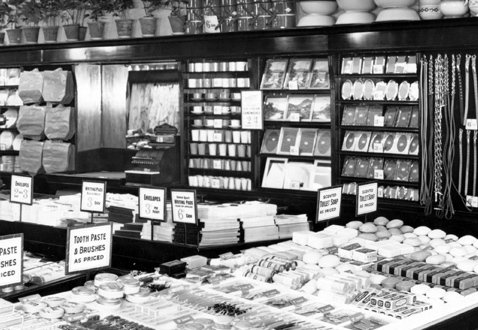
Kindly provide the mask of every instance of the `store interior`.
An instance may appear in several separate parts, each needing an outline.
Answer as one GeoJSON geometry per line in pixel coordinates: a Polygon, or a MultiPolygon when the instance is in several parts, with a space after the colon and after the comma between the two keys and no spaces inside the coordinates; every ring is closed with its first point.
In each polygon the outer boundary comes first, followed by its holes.
{"type": "Polygon", "coordinates": [[[466,13],[460,13],[465,1],[364,1],[361,9],[347,1],[300,1],[295,7],[288,1],[258,1],[254,24],[230,11],[231,5],[250,13],[240,0],[198,8],[201,1],[171,2],[183,11],[182,31],[161,30],[161,18],[157,16],[154,34],[145,34],[138,23],[149,6],[123,8],[132,25],[128,38],[112,17],[103,17],[103,36],[96,38],[90,25],[83,39],[66,39],[66,26],[60,26],[55,42],[46,42],[48,26],[39,24],[37,40],[27,43],[25,25],[18,43],[8,34],[0,51],[0,311],[2,329],[214,329],[473,329],[478,309],[478,192],[477,157],[478,80],[476,64],[478,24],[475,20],[476,1],[466,1],[466,13]],[[327,208],[333,189],[339,190],[339,208],[327,208]],[[19,281],[8,282],[9,269],[20,269],[19,281]],[[22,247],[19,253],[3,243],[12,241],[22,247]],[[367,204],[369,186],[375,203],[367,204]],[[9,256],[18,253],[21,267],[9,256]],[[181,208],[180,198],[194,206],[181,208]],[[338,214],[324,217],[324,208],[338,214]],[[77,260],[76,244],[84,256],[77,260]]]}

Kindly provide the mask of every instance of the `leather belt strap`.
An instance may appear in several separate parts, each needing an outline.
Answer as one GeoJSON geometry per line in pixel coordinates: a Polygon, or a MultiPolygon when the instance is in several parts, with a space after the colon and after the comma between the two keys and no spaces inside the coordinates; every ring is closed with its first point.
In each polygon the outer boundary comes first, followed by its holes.
{"type": "MultiPolygon", "coordinates": [[[[478,107],[478,85],[477,76],[476,61],[477,57],[478,56],[474,55],[472,57],[472,63],[473,79],[474,87],[475,105],[475,117],[476,119],[476,114],[478,111],[476,110],[478,107]]],[[[468,118],[465,117],[465,123],[468,118]]]]}
{"type": "Polygon", "coordinates": [[[465,185],[464,190],[465,188],[464,195],[465,196],[469,195],[468,194],[469,182],[469,175],[470,161],[471,155],[470,157],[471,137],[471,131],[469,130],[466,131],[467,139],[467,145],[466,158],[465,177],[465,185]]]}
{"type": "Polygon", "coordinates": [[[461,71],[461,54],[456,55],[456,67],[458,79],[458,90],[459,94],[460,114],[460,118],[462,122],[462,120],[464,113],[464,106],[463,83],[461,71]]]}
{"type": "Polygon", "coordinates": [[[461,196],[462,192],[463,170],[463,130],[461,127],[459,130],[459,168],[458,187],[458,192],[461,196]]]}
{"type": "Polygon", "coordinates": [[[469,105],[469,101],[470,87],[469,88],[470,62],[471,57],[468,53],[466,56],[465,65],[465,108],[463,116],[461,119],[463,126],[466,126],[466,121],[468,114],[469,105]]]}
{"type": "Polygon", "coordinates": [[[477,193],[477,183],[478,179],[477,177],[478,157],[477,152],[478,154],[477,143],[478,131],[475,130],[474,133],[473,141],[474,143],[474,162],[473,167],[474,171],[473,178],[473,196],[477,196],[476,191],[477,193]]]}

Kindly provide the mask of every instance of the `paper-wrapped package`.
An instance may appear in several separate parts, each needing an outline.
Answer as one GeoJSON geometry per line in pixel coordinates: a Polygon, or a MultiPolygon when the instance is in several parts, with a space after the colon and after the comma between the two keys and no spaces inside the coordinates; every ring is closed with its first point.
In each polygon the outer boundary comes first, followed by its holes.
{"type": "Polygon", "coordinates": [[[75,148],[73,144],[68,143],[53,141],[44,141],[43,152],[43,167],[46,173],[57,173],[74,171],[75,167],[75,148]]]}
{"type": "Polygon", "coordinates": [[[18,91],[19,91],[19,95],[22,100],[24,104],[30,104],[41,103],[43,99],[42,97],[43,83],[43,76],[41,72],[37,69],[31,71],[25,71],[20,74],[20,81],[18,91]]]}
{"type": "Polygon", "coordinates": [[[70,107],[65,107],[62,105],[58,105],[57,107],[53,107],[49,106],[46,108],[45,129],[45,134],[48,139],[55,140],[67,140],[71,139],[74,135],[76,130],[76,126],[74,108],[70,107]]]}
{"type": "Polygon", "coordinates": [[[42,169],[42,160],[43,148],[44,144],[43,142],[28,140],[23,140],[20,148],[19,157],[20,167],[21,171],[27,172],[33,175],[39,173],[42,169]]]}
{"type": "Polygon", "coordinates": [[[39,106],[20,106],[19,116],[17,122],[17,129],[24,137],[39,140],[44,136],[45,122],[45,115],[46,111],[45,107],[39,106]]]}
{"type": "Polygon", "coordinates": [[[74,84],[72,74],[70,71],[64,71],[61,68],[53,71],[46,71],[42,72],[43,76],[43,90],[42,95],[45,102],[57,103],[66,104],[70,104],[74,97],[74,84]]]}

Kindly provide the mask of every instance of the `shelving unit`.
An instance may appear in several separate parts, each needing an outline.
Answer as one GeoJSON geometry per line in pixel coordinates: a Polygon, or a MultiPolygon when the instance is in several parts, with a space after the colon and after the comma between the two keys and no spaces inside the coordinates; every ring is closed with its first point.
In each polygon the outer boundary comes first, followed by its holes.
{"type": "Polygon", "coordinates": [[[356,183],[375,181],[379,183],[379,196],[382,192],[386,199],[405,194],[409,198],[418,201],[420,182],[419,162],[421,158],[419,139],[420,131],[418,125],[420,117],[418,95],[418,82],[417,53],[386,53],[380,54],[354,53],[339,56],[336,65],[339,73],[335,80],[337,90],[336,101],[338,113],[336,124],[339,141],[337,145],[338,155],[336,167],[337,183],[343,184],[345,193],[354,194],[356,183]]]}
{"type": "Polygon", "coordinates": [[[252,61],[247,59],[228,59],[227,61],[219,60],[203,59],[190,61],[185,64],[184,81],[184,107],[185,141],[187,176],[190,186],[197,188],[213,188],[235,190],[252,190],[254,181],[253,134],[250,130],[243,130],[241,126],[241,91],[252,89],[256,85],[251,76],[252,61]]]}
{"type": "Polygon", "coordinates": [[[330,171],[332,159],[332,123],[334,103],[331,97],[332,91],[330,81],[330,58],[318,55],[310,58],[294,57],[286,57],[274,59],[266,59],[261,71],[261,87],[264,97],[265,129],[261,139],[260,162],[261,191],[267,194],[274,190],[281,189],[285,195],[296,190],[309,195],[321,187],[332,185],[333,179],[330,171]],[[303,172],[303,177],[291,177],[296,173],[303,172]],[[283,185],[277,184],[283,179],[283,185]]]}

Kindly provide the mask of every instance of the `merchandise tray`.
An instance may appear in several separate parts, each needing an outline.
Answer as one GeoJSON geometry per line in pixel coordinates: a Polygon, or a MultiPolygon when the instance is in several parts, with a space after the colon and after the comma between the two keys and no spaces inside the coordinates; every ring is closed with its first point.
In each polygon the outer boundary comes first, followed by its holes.
{"type": "Polygon", "coordinates": [[[269,128],[276,127],[282,127],[286,126],[293,127],[306,127],[319,128],[330,129],[331,127],[331,122],[306,121],[264,121],[265,125],[269,128]]]}
{"type": "Polygon", "coordinates": [[[402,101],[396,100],[392,101],[382,100],[340,100],[336,102],[340,104],[355,105],[361,104],[368,105],[372,104],[379,105],[418,105],[420,101],[402,101]]]}

